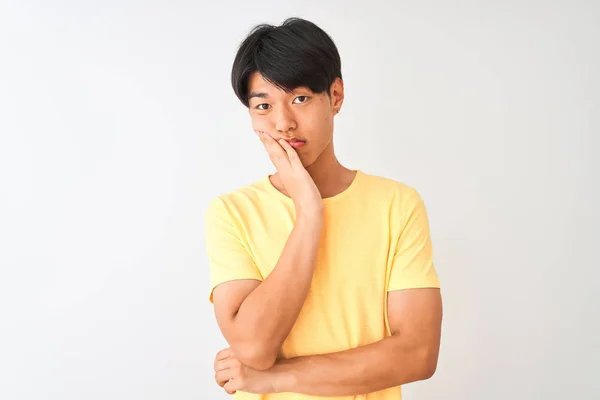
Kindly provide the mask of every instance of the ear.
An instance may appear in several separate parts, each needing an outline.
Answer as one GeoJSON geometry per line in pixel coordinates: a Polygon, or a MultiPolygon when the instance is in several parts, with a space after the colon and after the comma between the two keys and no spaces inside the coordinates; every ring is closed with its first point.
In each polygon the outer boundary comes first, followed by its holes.
{"type": "Polygon", "coordinates": [[[332,84],[330,90],[330,96],[334,115],[339,113],[343,103],[344,97],[344,86],[343,82],[341,78],[336,78],[332,84]]]}

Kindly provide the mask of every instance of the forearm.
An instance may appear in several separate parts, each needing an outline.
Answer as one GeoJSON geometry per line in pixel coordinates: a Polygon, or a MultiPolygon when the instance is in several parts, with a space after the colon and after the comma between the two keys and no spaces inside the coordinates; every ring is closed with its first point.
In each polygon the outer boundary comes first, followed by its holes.
{"type": "Polygon", "coordinates": [[[432,364],[432,354],[425,349],[412,346],[406,343],[398,336],[392,336],[372,344],[341,352],[322,355],[300,357],[279,362],[272,369],[274,381],[278,383],[277,392],[291,392],[317,396],[333,396],[356,395],[370,393],[412,382],[429,378],[434,372],[436,359],[432,364]]]}
{"type": "Polygon", "coordinates": [[[235,325],[238,332],[242,332],[251,344],[256,357],[270,360],[271,364],[275,361],[280,348],[293,326],[306,298],[312,279],[322,228],[322,218],[316,217],[310,218],[299,215],[278,261],[273,270],[258,287],[251,292],[243,302],[233,319],[235,325]]]}

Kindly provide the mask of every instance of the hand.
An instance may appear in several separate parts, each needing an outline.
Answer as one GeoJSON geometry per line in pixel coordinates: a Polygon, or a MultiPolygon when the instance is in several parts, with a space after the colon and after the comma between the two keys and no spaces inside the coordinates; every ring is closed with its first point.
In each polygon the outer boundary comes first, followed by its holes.
{"type": "Polygon", "coordinates": [[[224,388],[229,395],[233,394],[238,390],[251,393],[260,394],[274,393],[275,377],[268,371],[261,371],[253,369],[241,363],[234,354],[231,348],[227,348],[217,353],[214,364],[215,375],[215,379],[218,385],[224,388]]]}
{"type": "Polygon", "coordinates": [[[297,214],[303,214],[311,216],[321,214],[323,207],[321,195],[318,189],[310,175],[304,167],[295,149],[286,141],[281,138],[278,142],[266,132],[256,131],[263,144],[272,162],[276,168],[281,178],[283,185],[296,206],[297,214]]]}

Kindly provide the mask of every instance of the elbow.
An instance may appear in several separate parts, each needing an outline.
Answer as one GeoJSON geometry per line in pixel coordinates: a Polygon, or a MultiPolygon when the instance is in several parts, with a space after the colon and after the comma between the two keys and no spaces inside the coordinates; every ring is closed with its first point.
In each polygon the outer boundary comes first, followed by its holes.
{"type": "Polygon", "coordinates": [[[422,354],[421,361],[419,364],[421,367],[420,376],[420,380],[426,380],[431,378],[435,373],[437,369],[438,359],[438,352],[427,349],[422,354]]]}
{"type": "Polygon", "coordinates": [[[248,343],[236,348],[232,347],[239,361],[245,365],[256,370],[267,370],[274,366],[277,356],[278,351],[256,343],[248,343]]]}
{"type": "Polygon", "coordinates": [[[276,361],[276,357],[272,357],[260,355],[256,355],[254,356],[250,356],[244,359],[239,360],[245,365],[256,370],[260,370],[262,371],[267,370],[273,367],[276,361]]]}
{"type": "Polygon", "coordinates": [[[435,373],[437,369],[437,362],[435,363],[428,363],[424,365],[422,376],[422,380],[426,380],[432,378],[435,373]]]}

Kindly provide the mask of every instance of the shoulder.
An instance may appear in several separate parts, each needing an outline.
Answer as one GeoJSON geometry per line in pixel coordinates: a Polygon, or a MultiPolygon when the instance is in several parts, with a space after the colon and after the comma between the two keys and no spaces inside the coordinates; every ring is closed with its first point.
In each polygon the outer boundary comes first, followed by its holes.
{"type": "Polygon", "coordinates": [[[404,182],[387,177],[370,174],[361,171],[361,177],[363,181],[363,186],[370,194],[380,196],[389,197],[395,201],[406,202],[412,202],[420,200],[420,196],[416,188],[404,182]]]}
{"type": "Polygon", "coordinates": [[[269,196],[269,189],[266,180],[269,178],[264,178],[254,182],[224,193],[214,196],[210,198],[208,206],[206,210],[206,214],[229,214],[233,211],[243,209],[254,206],[261,203],[265,196],[269,196]]]}
{"type": "Polygon", "coordinates": [[[416,188],[404,182],[392,178],[362,173],[364,194],[370,204],[389,215],[390,221],[395,221],[401,226],[405,226],[408,221],[420,216],[426,216],[427,213],[424,201],[416,188]]]}
{"type": "Polygon", "coordinates": [[[428,218],[425,204],[420,194],[415,187],[398,180],[374,175],[363,174],[367,196],[374,200],[375,205],[388,215],[390,224],[395,228],[398,236],[410,223],[411,229],[421,232],[428,232],[428,218]]]}

